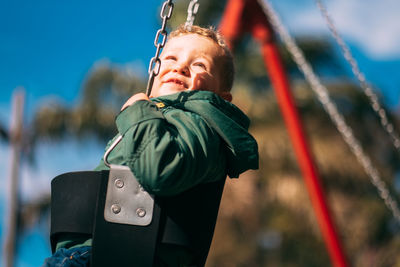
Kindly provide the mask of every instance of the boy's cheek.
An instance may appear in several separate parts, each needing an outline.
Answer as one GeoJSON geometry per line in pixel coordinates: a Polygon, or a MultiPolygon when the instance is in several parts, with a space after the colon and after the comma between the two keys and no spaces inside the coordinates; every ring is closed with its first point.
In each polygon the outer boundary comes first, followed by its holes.
{"type": "Polygon", "coordinates": [[[210,87],[208,74],[198,73],[196,74],[195,74],[193,78],[193,82],[191,90],[201,90],[210,91],[214,91],[215,89],[210,87]]]}

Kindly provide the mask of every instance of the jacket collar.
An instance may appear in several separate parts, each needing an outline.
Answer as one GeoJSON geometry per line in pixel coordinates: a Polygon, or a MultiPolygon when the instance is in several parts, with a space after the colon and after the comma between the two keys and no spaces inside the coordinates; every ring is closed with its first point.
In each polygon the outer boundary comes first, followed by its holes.
{"type": "Polygon", "coordinates": [[[199,114],[220,136],[226,144],[225,149],[227,156],[228,166],[227,170],[228,174],[231,178],[240,176],[239,174],[248,169],[258,169],[258,148],[255,139],[248,133],[248,129],[250,121],[246,115],[241,110],[231,103],[226,101],[214,93],[207,91],[185,91],[180,93],[159,97],[151,100],[166,108],[170,106],[199,114]]]}

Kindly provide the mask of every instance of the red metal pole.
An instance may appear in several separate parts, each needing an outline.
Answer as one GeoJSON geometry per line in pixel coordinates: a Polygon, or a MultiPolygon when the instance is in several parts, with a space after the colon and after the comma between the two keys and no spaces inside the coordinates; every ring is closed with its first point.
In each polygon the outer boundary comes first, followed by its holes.
{"type": "Polygon", "coordinates": [[[344,254],[340,241],[337,235],[331,215],[325,198],[323,189],[320,183],[320,179],[311,154],[307,141],[303,132],[302,125],[290,90],[277,48],[274,43],[267,43],[262,46],[262,51],[269,75],[275,90],[286,125],[302,172],[319,225],[332,261],[333,265],[339,267],[348,266],[344,254]]]}
{"type": "Polygon", "coordinates": [[[233,41],[239,37],[243,30],[250,31],[255,39],[260,42],[264,61],[276,94],[289,134],[311,200],[326,246],[332,262],[335,267],[344,267],[348,266],[346,259],[324,196],[324,192],[320,183],[320,179],[307,143],[299,116],[290,89],[289,83],[285,73],[280,55],[276,45],[273,41],[273,35],[272,30],[264,13],[256,0],[230,0],[227,4],[226,10],[221,23],[220,30],[222,34],[227,35],[230,42],[231,48],[233,48],[233,41]],[[233,29],[237,29],[240,33],[234,33],[233,29]],[[236,12],[236,14],[230,14],[230,12],[236,12]],[[243,29],[243,25],[246,25],[246,29],[243,29]]]}

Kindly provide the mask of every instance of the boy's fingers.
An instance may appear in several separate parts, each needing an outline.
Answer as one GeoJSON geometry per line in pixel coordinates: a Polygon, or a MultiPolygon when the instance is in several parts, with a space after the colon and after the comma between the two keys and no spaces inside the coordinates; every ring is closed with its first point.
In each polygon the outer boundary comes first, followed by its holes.
{"type": "Polygon", "coordinates": [[[137,101],[141,100],[145,100],[149,101],[149,97],[145,94],[143,93],[140,93],[136,94],[130,97],[124,105],[122,106],[121,111],[128,107],[129,106],[133,104],[137,101]]]}

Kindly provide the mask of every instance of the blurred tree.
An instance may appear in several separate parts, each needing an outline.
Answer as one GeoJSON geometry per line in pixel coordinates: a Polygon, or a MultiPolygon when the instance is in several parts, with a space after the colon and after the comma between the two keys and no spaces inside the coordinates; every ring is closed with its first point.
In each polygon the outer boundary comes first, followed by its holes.
{"type": "MultiPolygon", "coordinates": [[[[234,103],[250,116],[252,122],[251,131],[258,141],[260,156],[260,170],[247,172],[238,179],[227,182],[213,244],[207,267],[254,266],[329,266],[330,264],[292,149],[260,55],[258,45],[245,35],[234,53],[237,72],[234,92],[234,103]]],[[[307,86],[285,49],[280,48],[291,81],[297,104],[303,119],[335,219],[351,264],[355,266],[394,266],[400,261],[398,228],[368,178],[307,86]]],[[[134,92],[143,91],[144,81],[120,68],[107,64],[93,66],[83,85],[80,103],[75,107],[69,108],[57,102],[41,107],[34,116],[32,143],[44,138],[54,138],[95,136],[101,140],[107,140],[115,133],[114,118],[124,100],[134,92]]],[[[334,100],[389,186],[393,188],[395,172],[399,172],[399,157],[391,146],[388,138],[380,128],[379,121],[364,96],[345,74],[335,52],[326,37],[301,36],[296,39],[315,69],[325,80],[334,100]]],[[[201,0],[196,24],[217,26],[226,1],[201,0]]],[[[176,4],[171,22],[172,28],[185,22],[188,1],[179,0],[176,4]]],[[[46,204],[38,204],[25,213],[35,214],[35,210],[42,210],[46,204]]],[[[391,116],[399,130],[398,118],[391,116]]]]}
{"type": "Polygon", "coordinates": [[[144,92],[145,84],[142,78],[135,75],[128,70],[106,63],[99,63],[94,65],[83,84],[81,100],[78,105],[71,108],[66,107],[56,102],[47,105],[43,105],[35,114],[32,126],[34,135],[32,139],[35,143],[39,138],[62,138],[67,136],[71,136],[81,138],[89,135],[93,135],[103,141],[108,140],[111,136],[115,134],[114,119],[123,103],[128,97],[136,92],[144,92]]]}
{"type": "MultiPolygon", "coordinates": [[[[238,180],[227,181],[222,203],[213,246],[207,266],[330,266],[330,262],[298,167],[278,106],[271,90],[253,94],[245,87],[236,87],[234,100],[252,119],[251,131],[258,141],[260,156],[260,171],[243,174],[238,180]]],[[[363,170],[352,154],[310,90],[301,80],[293,80],[292,84],[298,106],[300,110],[331,207],[351,265],[358,266],[393,266],[398,260],[396,253],[399,240],[398,229],[391,215],[363,170]],[[388,260],[386,251],[390,251],[391,258],[388,260]],[[370,263],[371,254],[374,262],[370,263]],[[387,261],[386,265],[380,264],[387,261]]],[[[327,86],[341,110],[389,186],[393,188],[393,177],[398,168],[399,157],[384,132],[380,127],[378,118],[359,89],[348,82],[337,81],[327,86]]]]}

